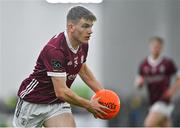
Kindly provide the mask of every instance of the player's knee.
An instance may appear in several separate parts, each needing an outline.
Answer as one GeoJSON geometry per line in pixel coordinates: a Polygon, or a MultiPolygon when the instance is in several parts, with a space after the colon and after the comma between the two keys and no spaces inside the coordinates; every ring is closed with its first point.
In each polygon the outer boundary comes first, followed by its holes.
{"type": "Polygon", "coordinates": [[[151,127],[151,124],[149,120],[147,118],[144,122],[144,127],[151,127]]]}
{"type": "Polygon", "coordinates": [[[156,125],[152,122],[149,121],[145,121],[144,126],[145,127],[147,128],[156,126],[158,125],[156,125]]]}
{"type": "Polygon", "coordinates": [[[152,119],[148,117],[147,117],[144,123],[144,126],[147,127],[153,127],[158,126],[157,122],[152,119]]]}

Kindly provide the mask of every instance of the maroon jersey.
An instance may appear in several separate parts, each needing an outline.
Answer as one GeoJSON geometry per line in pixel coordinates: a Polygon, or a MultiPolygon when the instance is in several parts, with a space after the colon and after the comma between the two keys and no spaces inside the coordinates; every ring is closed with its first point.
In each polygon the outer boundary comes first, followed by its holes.
{"type": "Polygon", "coordinates": [[[88,45],[87,43],[83,43],[79,46],[77,50],[73,49],[70,42],[69,41],[66,31],[63,33],[61,33],[53,37],[43,49],[40,54],[37,60],[35,68],[33,72],[28,78],[23,81],[20,87],[18,92],[18,96],[26,101],[33,103],[46,104],[50,104],[64,102],[63,100],[57,98],[54,91],[53,84],[51,80],[51,76],[62,77],[66,77],[66,85],[70,88],[71,85],[75,79],[82,65],[86,60],[88,49],[88,45]]]}
{"type": "Polygon", "coordinates": [[[139,68],[139,75],[144,77],[146,85],[147,85],[148,90],[150,98],[151,105],[152,104],[159,100],[161,100],[162,95],[163,95],[170,85],[171,78],[177,71],[176,65],[174,63],[170,58],[164,57],[159,57],[159,59],[155,61],[153,60],[151,56],[144,59],[139,68]]]}

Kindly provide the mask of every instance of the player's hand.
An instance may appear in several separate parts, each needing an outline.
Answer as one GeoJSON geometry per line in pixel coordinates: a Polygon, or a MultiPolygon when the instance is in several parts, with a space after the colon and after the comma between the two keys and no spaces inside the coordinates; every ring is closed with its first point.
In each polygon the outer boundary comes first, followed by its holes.
{"type": "Polygon", "coordinates": [[[171,103],[170,102],[172,95],[170,91],[168,90],[162,95],[163,96],[159,99],[167,103],[171,103]]]}
{"type": "Polygon", "coordinates": [[[95,118],[103,118],[103,116],[107,115],[107,112],[104,111],[110,111],[112,110],[107,107],[102,105],[98,102],[100,98],[101,97],[97,97],[99,98],[91,99],[90,103],[90,107],[86,109],[93,114],[95,118]]]}
{"type": "Polygon", "coordinates": [[[138,88],[142,88],[142,87],[144,84],[144,78],[142,76],[138,76],[135,80],[135,86],[140,87],[138,88]]]}

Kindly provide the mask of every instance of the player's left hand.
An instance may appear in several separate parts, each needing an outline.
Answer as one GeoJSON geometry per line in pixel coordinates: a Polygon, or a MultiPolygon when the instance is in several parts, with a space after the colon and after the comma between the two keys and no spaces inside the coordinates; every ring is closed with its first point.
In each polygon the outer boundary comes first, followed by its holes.
{"type": "Polygon", "coordinates": [[[167,90],[162,96],[160,100],[161,100],[167,103],[171,103],[170,102],[172,95],[170,91],[171,90],[167,90]]]}

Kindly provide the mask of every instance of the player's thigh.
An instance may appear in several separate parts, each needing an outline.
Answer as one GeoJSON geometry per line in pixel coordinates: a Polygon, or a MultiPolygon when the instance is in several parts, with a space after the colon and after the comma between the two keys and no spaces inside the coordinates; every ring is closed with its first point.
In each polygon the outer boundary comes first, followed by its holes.
{"type": "Polygon", "coordinates": [[[163,122],[164,122],[166,118],[163,114],[156,112],[149,112],[148,116],[146,118],[144,123],[145,127],[156,127],[161,126],[163,122]]]}
{"type": "Polygon", "coordinates": [[[72,113],[64,113],[60,114],[50,118],[44,122],[44,126],[47,127],[75,127],[76,125],[75,126],[75,121],[73,116],[72,113]]]}

